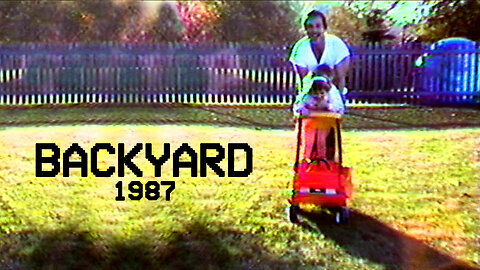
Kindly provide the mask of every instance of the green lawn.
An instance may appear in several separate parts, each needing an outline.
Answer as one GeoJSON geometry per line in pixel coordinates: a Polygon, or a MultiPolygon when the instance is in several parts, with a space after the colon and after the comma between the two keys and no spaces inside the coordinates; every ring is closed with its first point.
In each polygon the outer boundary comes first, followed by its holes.
{"type": "MultiPolygon", "coordinates": [[[[158,105],[148,104],[126,105],[83,105],[32,106],[0,107],[0,127],[33,125],[68,124],[145,124],[178,124],[182,125],[201,124],[216,126],[238,126],[259,129],[291,129],[295,126],[289,107],[269,106],[242,106],[232,107],[189,105],[158,105]]],[[[370,108],[362,106],[349,108],[349,112],[345,115],[344,130],[387,130],[465,128],[480,127],[480,110],[464,108],[445,108],[413,107],[370,108]]]]}
{"type": "MultiPolygon", "coordinates": [[[[287,112],[280,110],[267,121],[263,111],[202,109],[197,112],[170,114],[175,125],[167,125],[161,119],[161,108],[145,108],[135,115],[126,110],[110,117],[101,110],[70,113],[40,112],[2,110],[4,128],[0,132],[0,268],[21,269],[113,269],[287,269],[420,269],[437,269],[446,266],[480,265],[478,203],[479,149],[480,128],[427,130],[407,130],[406,126],[395,126],[394,122],[411,120],[403,118],[386,121],[372,120],[372,114],[362,116],[348,115],[345,124],[347,128],[343,135],[345,164],[354,168],[355,192],[351,207],[354,212],[351,222],[344,226],[334,225],[333,218],[317,211],[304,213],[301,225],[289,224],[285,213],[291,180],[296,138],[287,112]],[[75,141],[88,151],[96,142],[125,143],[128,150],[137,142],[153,144],[153,154],[161,155],[163,143],[171,143],[174,151],[184,141],[199,153],[199,143],[217,142],[225,146],[231,142],[247,142],[253,149],[254,169],[248,178],[220,178],[209,169],[207,177],[190,177],[188,169],[182,169],[179,178],[172,177],[172,163],[169,159],[162,168],[162,178],[153,178],[153,167],[143,156],[144,150],[134,160],[146,175],[138,179],[126,168],[126,178],[120,179],[115,174],[111,178],[81,177],[78,169],[72,169],[70,177],[35,178],[35,142],[55,142],[63,151],[75,141]],[[168,202],[163,194],[158,201],[115,201],[116,191],[115,184],[120,180],[126,183],[133,180],[148,181],[175,180],[176,187],[168,202]],[[64,125],[27,125],[43,117],[51,124],[50,120],[88,118],[90,122],[113,120],[114,124],[92,125],[72,125],[67,121],[55,121],[64,125]],[[197,119],[201,116],[208,120],[205,125],[182,120],[197,119]],[[380,130],[361,131],[369,123],[380,130]],[[219,127],[213,118],[225,121],[219,127]],[[138,124],[128,124],[143,118],[138,124]]],[[[99,157],[101,169],[117,164],[116,156],[103,154],[99,157]]],[[[245,159],[240,155],[235,158],[240,163],[245,159]]],[[[226,169],[226,162],[219,165],[226,169]]]]}

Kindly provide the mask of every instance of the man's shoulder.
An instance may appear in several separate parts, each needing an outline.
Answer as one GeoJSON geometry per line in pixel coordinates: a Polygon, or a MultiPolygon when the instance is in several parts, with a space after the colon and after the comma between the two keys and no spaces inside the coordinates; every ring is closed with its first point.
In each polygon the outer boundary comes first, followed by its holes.
{"type": "Polygon", "coordinates": [[[294,58],[295,57],[300,54],[304,54],[306,44],[307,46],[309,42],[309,41],[308,37],[303,37],[305,38],[302,38],[295,43],[292,49],[291,54],[294,58]]]}
{"type": "Polygon", "coordinates": [[[294,48],[299,48],[300,46],[304,46],[304,45],[309,43],[310,40],[309,40],[308,36],[306,36],[300,39],[295,43],[294,48]]]}
{"type": "Polygon", "coordinates": [[[344,43],[344,41],[340,38],[337,36],[332,34],[326,33],[325,36],[325,38],[327,42],[338,43],[344,43]]]}

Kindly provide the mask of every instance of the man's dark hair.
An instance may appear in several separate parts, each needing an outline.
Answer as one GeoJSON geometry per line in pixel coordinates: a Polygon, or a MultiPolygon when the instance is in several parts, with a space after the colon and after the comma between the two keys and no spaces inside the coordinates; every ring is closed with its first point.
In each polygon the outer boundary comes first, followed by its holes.
{"type": "Polygon", "coordinates": [[[312,11],[308,13],[306,18],[304,22],[304,26],[306,29],[307,23],[308,21],[316,17],[320,17],[322,19],[323,25],[326,31],[327,27],[327,23],[326,16],[321,12],[317,10],[312,10],[312,11]]]}

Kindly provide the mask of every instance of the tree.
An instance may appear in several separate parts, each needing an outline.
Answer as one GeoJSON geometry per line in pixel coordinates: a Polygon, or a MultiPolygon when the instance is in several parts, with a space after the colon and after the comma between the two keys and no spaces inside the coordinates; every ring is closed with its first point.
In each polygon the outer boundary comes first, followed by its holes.
{"type": "Polygon", "coordinates": [[[297,40],[300,36],[300,29],[296,23],[298,15],[291,7],[290,2],[268,1],[224,1],[223,5],[220,4],[218,14],[219,18],[216,32],[219,36],[219,41],[230,42],[239,42],[253,44],[289,44],[297,40]]]}
{"type": "Polygon", "coordinates": [[[420,35],[418,39],[420,41],[434,42],[447,37],[464,37],[476,41],[480,41],[480,33],[477,29],[480,24],[480,1],[476,0],[465,0],[437,1],[425,0],[424,4],[431,4],[429,11],[430,15],[425,18],[423,22],[418,28],[420,35]]]}
{"type": "Polygon", "coordinates": [[[157,19],[153,21],[153,25],[149,33],[152,37],[151,40],[158,42],[178,42],[182,40],[184,30],[184,26],[180,19],[176,5],[167,2],[161,4],[158,8],[157,15],[157,19]]]}
{"type": "Polygon", "coordinates": [[[136,12],[140,0],[128,0],[121,2],[115,2],[112,0],[92,1],[88,0],[70,1],[54,1],[37,0],[33,1],[0,1],[0,21],[2,25],[0,32],[0,42],[5,43],[32,42],[46,42],[50,43],[65,42],[99,42],[119,40],[120,34],[125,27],[130,17],[136,12]]]}
{"type": "Polygon", "coordinates": [[[189,43],[201,43],[216,42],[219,40],[216,28],[219,18],[219,10],[224,5],[224,1],[179,1],[177,4],[178,11],[182,24],[183,22],[184,29],[182,41],[189,43]]]}
{"type": "Polygon", "coordinates": [[[363,38],[365,42],[372,43],[377,43],[382,42],[387,40],[391,40],[396,39],[394,35],[389,34],[390,27],[387,23],[387,19],[385,18],[388,12],[380,9],[372,9],[366,16],[366,20],[367,30],[362,33],[363,38]]]}
{"type": "Polygon", "coordinates": [[[367,30],[367,25],[364,18],[360,18],[357,14],[350,9],[343,6],[338,7],[333,7],[329,13],[328,20],[328,32],[333,34],[339,37],[349,44],[354,45],[359,44],[363,42],[363,38],[362,33],[367,30]]]}
{"type": "Polygon", "coordinates": [[[32,42],[57,42],[62,41],[63,32],[60,26],[67,16],[67,10],[64,5],[54,3],[45,1],[2,1],[0,4],[0,19],[2,26],[0,33],[0,42],[5,43],[32,42]]]}
{"type": "Polygon", "coordinates": [[[387,14],[396,7],[400,1],[398,0],[394,2],[387,8],[378,6],[376,0],[364,1],[357,1],[349,0],[345,2],[345,7],[353,13],[365,23],[366,29],[362,29],[362,38],[364,42],[371,43],[378,43],[387,41],[395,39],[395,36],[390,33],[392,25],[392,21],[387,14]]]}
{"type": "Polygon", "coordinates": [[[87,0],[79,0],[77,1],[71,2],[71,8],[72,10],[69,23],[76,33],[72,41],[91,42],[117,41],[121,39],[121,35],[123,31],[128,24],[129,18],[139,12],[139,7],[140,1],[136,0],[131,0],[117,3],[112,0],[93,1],[87,0]]]}

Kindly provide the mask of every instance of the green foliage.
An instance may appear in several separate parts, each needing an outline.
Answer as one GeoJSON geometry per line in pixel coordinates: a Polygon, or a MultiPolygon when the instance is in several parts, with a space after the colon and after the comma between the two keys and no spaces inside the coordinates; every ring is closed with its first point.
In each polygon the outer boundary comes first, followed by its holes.
{"type": "Polygon", "coordinates": [[[328,32],[333,34],[339,37],[346,42],[351,45],[357,45],[363,43],[363,38],[362,33],[367,30],[367,26],[364,18],[359,18],[358,14],[351,9],[349,9],[343,6],[338,7],[333,7],[329,14],[328,21],[328,32]]]}
{"type": "Polygon", "coordinates": [[[95,42],[114,41],[120,39],[120,34],[127,24],[129,17],[138,12],[139,1],[130,1],[117,3],[111,0],[101,1],[80,0],[72,2],[71,7],[75,12],[72,22],[72,27],[78,27],[79,29],[74,38],[74,41],[89,42],[95,42]]]}
{"type": "Polygon", "coordinates": [[[434,42],[444,38],[453,37],[464,37],[476,41],[480,41],[480,33],[477,29],[480,24],[480,2],[476,0],[465,0],[437,1],[425,0],[424,3],[431,5],[429,12],[430,14],[425,18],[424,23],[420,24],[419,30],[420,34],[419,41],[434,42]]]}
{"type": "Polygon", "coordinates": [[[177,42],[181,41],[183,35],[184,27],[182,23],[178,14],[176,6],[170,3],[163,3],[158,7],[157,18],[154,22],[152,29],[150,33],[152,36],[151,40],[159,42],[177,42]]]}
{"type": "MultiPolygon", "coordinates": [[[[142,17],[142,1],[136,0],[116,1],[112,0],[92,1],[88,0],[70,1],[55,1],[35,0],[33,1],[0,1],[0,43],[40,42],[45,43],[78,42],[89,43],[115,41],[128,42],[161,41],[195,43],[236,42],[251,44],[291,44],[302,35],[302,26],[298,23],[303,13],[315,6],[315,2],[269,1],[179,1],[161,3],[153,20],[142,17]]],[[[480,2],[475,0],[460,0],[444,1],[424,0],[422,8],[430,7],[429,14],[422,22],[412,21],[404,24],[402,40],[436,41],[443,38],[457,36],[465,37],[476,41],[480,40],[480,32],[475,29],[480,23],[480,2]]],[[[396,0],[388,7],[377,7],[379,1],[346,1],[342,7],[332,7],[329,20],[330,31],[352,44],[363,42],[387,42],[395,38],[390,31],[396,19],[391,17],[389,12],[406,3],[396,0]]]]}
{"type": "Polygon", "coordinates": [[[28,42],[32,41],[36,42],[57,41],[61,39],[65,29],[61,27],[62,23],[68,20],[68,10],[65,5],[55,4],[51,2],[41,1],[0,1],[0,21],[2,25],[0,32],[0,42],[4,43],[21,42],[28,42]]]}
{"type": "Polygon", "coordinates": [[[369,43],[377,43],[388,40],[392,40],[396,37],[388,33],[390,30],[386,23],[386,18],[387,12],[383,10],[378,9],[374,9],[369,12],[366,19],[366,23],[368,28],[369,29],[362,34],[365,41],[369,43]]]}
{"type": "Polygon", "coordinates": [[[397,1],[392,4],[389,9],[374,8],[375,1],[373,0],[368,4],[364,3],[360,3],[352,1],[347,1],[345,6],[351,13],[356,14],[356,17],[359,18],[358,22],[365,27],[361,31],[362,36],[362,40],[367,43],[379,43],[395,39],[396,37],[389,33],[391,29],[392,25],[392,21],[388,16],[388,12],[394,8],[395,8],[397,1]]]}
{"type": "Polygon", "coordinates": [[[298,16],[291,7],[289,2],[265,1],[225,1],[220,7],[218,25],[217,29],[219,41],[230,42],[238,42],[256,44],[289,44],[297,40],[300,36],[299,27],[296,23],[298,16]]]}
{"type": "Polygon", "coordinates": [[[296,24],[298,15],[294,7],[296,3],[271,1],[183,1],[161,3],[153,20],[142,16],[142,2],[138,0],[115,1],[111,0],[95,1],[84,0],[74,1],[6,1],[0,2],[0,22],[3,26],[0,32],[0,42],[6,43],[27,42],[81,42],[90,43],[112,41],[137,42],[151,41],[156,42],[185,42],[189,43],[240,42],[254,44],[286,44],[294,42],[299,36],[300,27],[296,24]]]}
{"type": "Polygon", "coordinates": [[[178,12],[185,29],[184,30],[182,40],[187,43],[213,43],[219,40],[217,28],[218,28],[219,11],[225,3],[222,1],[178,1],[177,6],[178,12]]]}
{"type": "Polygon", "coordinates": [[[139,1],[133,0],[117,3],[111,0],[97,1],[81,0],[77,1],[4,1],[0,2],[0,8],[2,28],[0,31],[0,42],[5,43],[34,42],[48,43],[69,42],[100,42],[118,40],[121,32],[125,27],[128,20],[132,15],[132,11],[138,10],[139,1]]]}

